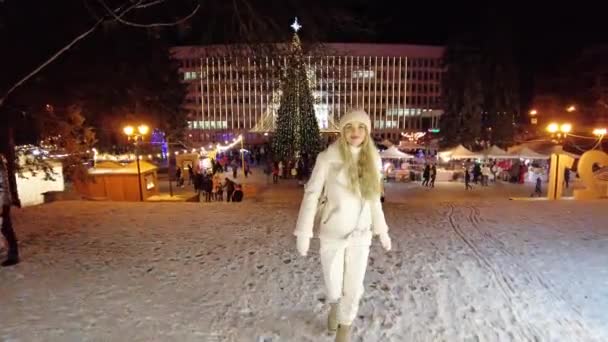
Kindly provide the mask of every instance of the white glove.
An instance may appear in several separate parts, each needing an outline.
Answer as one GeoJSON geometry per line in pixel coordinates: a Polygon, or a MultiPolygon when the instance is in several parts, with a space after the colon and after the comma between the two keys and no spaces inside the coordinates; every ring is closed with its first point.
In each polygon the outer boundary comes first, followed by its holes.
{"type": "Polygon", "coordinates": [[[382,246],[386,251],[390,251],[391,249],[391,240],[389,235],[387,234],[389,233],[383,233],[379,235],[379,238],[382,246]]]}
{"type": "Polygon", "coordinates": [[[306,256],[310,245],[310,239],[311,238],[298,236],[297,239],[297,250],[301,256],[306,256]]]}

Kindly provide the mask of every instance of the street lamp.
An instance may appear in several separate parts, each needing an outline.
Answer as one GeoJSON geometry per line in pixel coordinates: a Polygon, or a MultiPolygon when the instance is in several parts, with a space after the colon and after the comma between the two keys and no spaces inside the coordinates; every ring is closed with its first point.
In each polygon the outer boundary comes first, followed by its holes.
{"type": "Polygon", "coordinates": [[[139,194],[140,201],[143,201],[143,192],[141,182],[140,158],[139,153],[139,146],[138,142],[143,140],[143,137],[149,132],[149,128],[146,124],[142,124],[137,127],[137,133],[133,126],[127,126],[123,128],[123,131],[127,136],[129,140],[133,140],[135,147],[135,156],[137,167],[139,194]]]}
{"type": "Polygon", "coordinates": [[[547,130],[548,132],[553,134],[559,131],[559,125],[556,123],[551,123],[547,126],[547,130]]]}
{"type": "Polygon", "coordinates": [[[568,112],[572,112],[576,111],[576,107],[574,105],[570,105],[570,106],[566,108],[567,113],[568,112]]]}
{"type": "Polygon", "coordinates": [[[559,123],[553,122],[548,125],[546,129],[552,136],[553,137],[557,136],[558,141],[559,140],[566,137],[572,130],[572,124],[568,123],[559,123]]]}
{"type": "Polygon", "coordinates": [[[131,126],[127,126],[123,128],[123,132],[129,137],[132,136],[134,132],[134,128],[131,126]]]}
{"type": "Polygon", "coordinates": [[[138,131],[141,136],[148,134],[149,128],[147,125],[143,124],[138,126],[138,131]]]}
{"type": "Polygon", "coordinates": [[[607,130],[606,128],[596,128],[593,130],[593,134],[601,138],[606,135],[608,131],[607,130]]]}
{"type": "MultiPolygon", "coordinates": [[[[244,152],[244,147],[243,136],[241,135],[239,135],[240,142],[241,148],[241,156],[242,164],[243,174],[245,174],[245,167],[244,152]]],[[[235,137],[235,141],[236,143],[236,139],[235,137]]]]}
{"type": "Polygon", "coordinates": [[[565,134],[570,133],[572,129],[572,125],[569,123],[565,123],[561,125],[560,126],[560,132],[565,133],[565,134]]]}

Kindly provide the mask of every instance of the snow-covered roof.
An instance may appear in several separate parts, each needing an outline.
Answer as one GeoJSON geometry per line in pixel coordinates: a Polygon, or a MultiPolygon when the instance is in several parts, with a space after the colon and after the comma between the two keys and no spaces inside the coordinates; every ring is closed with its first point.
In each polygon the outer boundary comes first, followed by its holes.
{"type": "MultiPolygon", "coordinates": [[[[116,167],[116,165],[106,165],[106,167],[97,167],[93,168],[88,171],[90,175],[113,174],[138,174],[137,166],[137,162],[135,161],[124,166],[116,167]]],[[[159,168],[155,165],[145,161],[140,161],[140,172],[143,173],[155,170],[159,168]]]]}
{"type": "Polygon", "coordinates": [[[510,153],[510,154],[514,157],[525,159],[547,159],[551,156],[536,152],[525,146],[520,149],[510,153]]]}
{"type": "Polygon", "coordinates": [[[411,159],[415,157],[413,156],[403,152],[399,151],[396,146],[390,146],[385,150],[380,152],[380,154],[381,158],[390,159],[411,159]]]}
{"type": "Polygon", "coordinates": [[[495,145],[494,145],[489,148],[483,151],[483,153],[486,157],[487,158],[497,159],[504,158],[510,158],[514,157],[510,155],[504,150],[495,145]]]}
{"type": "Polygon", "coordinates": [[[460,159],[471,159],[482,158],[485,156],[481,153],[476,153],[469,150],[462,145],[458,145],[458,146],[452,149],[445,151],[440,152],[439,154],[441,158],[460,159]]]}

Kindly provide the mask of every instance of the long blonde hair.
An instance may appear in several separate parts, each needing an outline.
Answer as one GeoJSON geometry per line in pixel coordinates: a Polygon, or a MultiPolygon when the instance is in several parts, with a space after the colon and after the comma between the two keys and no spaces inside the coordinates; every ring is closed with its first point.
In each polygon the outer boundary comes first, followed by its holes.
{"type": "Polygon", "coordinates": [[[368,199],[372,199],[376,196],[380,195],[381,191],[381,187],[378,167],[377,163],[380,159],[379,155],[366,128],[365,138],[361,146],[358,162],[353,159],[345,134],[343,130],[339,139],[339,149],[341,157],[345,165],[348,181],[349,189],[354,193],[360,193],[363,198],[368,199]]]}

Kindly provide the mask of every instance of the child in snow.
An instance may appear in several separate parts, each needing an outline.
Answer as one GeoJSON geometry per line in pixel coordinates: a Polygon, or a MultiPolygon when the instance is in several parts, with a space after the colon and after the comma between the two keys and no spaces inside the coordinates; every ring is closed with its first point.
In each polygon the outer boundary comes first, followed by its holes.
{"type": "Polygon", "coordinates": [[[302,256],[306,256],[313,233],[313,228],[316,212],[320,209],[320,256],[330,309],[328,320],[328,330],[333,331],[337,330],[336,341],[342,342],[350,341],[350,327],[357,314],[360,299],[364,290],[363,282],[373,235],[378,235],[383,248],[388,252],[391,248],[391,242],[381,203],[380,157],[370,136],[371,122],[367,113],[362,110],[355,110],[346,114],[340,121],[340,138],[318,155],[311,177],[305,188],[305,192],[300,209],[296,228],[294,233],[297,237],[297,250],[302,256]],[[323,200],[319,209],[319,200],[323,193],[323,200]]]}

